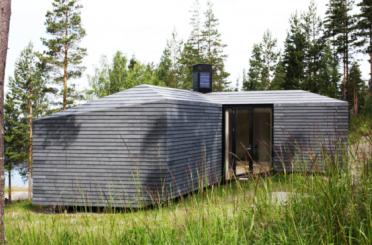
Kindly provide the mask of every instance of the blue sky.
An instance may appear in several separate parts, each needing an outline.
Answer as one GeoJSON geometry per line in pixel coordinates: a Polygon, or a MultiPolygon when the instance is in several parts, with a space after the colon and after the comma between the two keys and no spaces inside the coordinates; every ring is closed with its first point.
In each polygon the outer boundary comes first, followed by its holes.
{"type": "MultiPolygon", "coordinates": [[[[189,20],[190,16],[190,10],[195,0],[138,0],[134,1],[122,0],[107,0],[103,1],[91,0],[82,0],[83,7],[82,14],[83,27],[87,30],[87,35],[81,44],[88,49],[88,55],[83,62],[87,68],[86,72],[78,82],[81,88],[87,87],[87,75],[93,73],[94,67],[99,64],[101,55],[106,55],[109,59],[118,49],[130,57],[134,54],[139,60],[146,62],[158,62],[167,39],[171,37],[171,31],[175,28],[182,39],[187,39],[190,32],[189,20]]],[[[240,77],[243,69],[247,69],[251,50],[253,44],[260,41],[265,30],[269,29],[278,40],[279,47],[281,47],[289,25],[288,20],[291,14],[306,10],[310,0],[260,0],[256,1],[240,0],[214,0],[213,3],[216,15],[220,21],[220,30],[223,42],[228,45],[225,50],[228,57],[226,61],[226,70],[231,73],[230,80],[234,82],[240,77]]],[[[42,50],[40,38],[45,35],[44,18],[46,12],[51,6],[51,0],[13,0],[6,77],[10,75],[14,68],[14,64],[21,50],[31,41],[37,50],[42,50]]],[[[359,56],[364,79],[368,79],[368,67],[367,56],[359,56]]],[[[314,0],[318,6],[319,14],[323,16],[325,11],[328,0],[314,0]]],[[[200,0],[201,6],[205,7],[206,0],[200,0]]]]}

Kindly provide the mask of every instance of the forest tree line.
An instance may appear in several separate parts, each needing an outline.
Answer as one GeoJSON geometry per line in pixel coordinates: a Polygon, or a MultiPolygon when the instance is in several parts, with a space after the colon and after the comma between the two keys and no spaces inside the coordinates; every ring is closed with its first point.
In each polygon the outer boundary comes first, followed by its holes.
{"type": "Polygon", "coordinates": [[[367,85],[362,79],[360,67],[355,55],[359,53],[368,54],[371,67],[370,72],[372,76],[372,0],[329,0],[324,20],[320,17],[315,3],[311,1],[307,10],[302,13],[295,13],[290,17],[287,35],[284,44],[280,46],[269,30],[264,32],[261,41],[253,45],[251,55],[247,60],[249,64],[248,68],[243,70],[242,79],[237,84],[243,84],[239,87],[229,79],[229,74],[225,68],[226,54],[224,50],[226,46],[219,31],[219,21],[213,10],[213,6],[209,1],[203,9],[197,0],[192,7],[190,20],[191,30],[188,38],[184,40],[178,37],[177,32],[173,31],[162,52],[160,60],[155,63],[146,63],[117,51],[111,61],[104,57],[94,73],[88,76],[89,86],[84,92],[76,88],[76,79],[81,77],[86,68],[81,64],[88,51],[80,43],[86,33],[81,23],[81,12],[83,7],[78,0],[52,0],[51,7],[45,16],[45,36],[41,38],[44,48],[40,51],[34,49],[32,43],[28,44],[20,54],[13,73],[8,80],[5,104],[5,163],[9,171],[15,166],[22,166],[31,184],[32,176],[32,120],[56,111],[64,110],[82,101],[105,96],[145,83],[176,88],[192,89],[192,64],[207,63],[213,65],[213,91],[301,89],[348,101],[353,114],[372,114],[372,77],[367,85]]]}

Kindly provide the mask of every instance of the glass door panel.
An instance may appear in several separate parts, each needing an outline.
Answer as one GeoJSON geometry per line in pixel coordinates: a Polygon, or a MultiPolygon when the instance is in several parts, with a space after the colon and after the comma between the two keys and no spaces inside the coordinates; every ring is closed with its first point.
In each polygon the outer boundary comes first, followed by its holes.
{"type": "Polygon", "coordinates": [[[236,108],[236,131],[235,135],[236,143],[236,152],[235,150],[236,158],[236,171],[235,173],[237,176],[242,175],[249,173],[249,167],[252,160],[252,156],[251,152],[252,146],[252,134],[251,130],[252,122],[252,108],[236,108]]]}
{"type": "Polygon", "coordinates": [[[224,109],[224,143],[224,172],[226,180],[232,179],[235,176],[243,176],[252,173],[260,173],[270,171],[272,166],[271,160],[272,154],[272,107],[266,107],[242,106],[240,107],[229,107],[224,109]]]}
{"type": "Polygon", "coordinates": [[[224,165],[225,179],[227,180],[231,179],[234,175],[234,157],[233,152],[236,150],[233,150],[234,146],[233,141],[233,127],[232,127],[234,120],[234,113],[233,109],[226,109],[224,113],[225,123],[224,133],[225,137],[224,142],[225,140],[224,165]]]}
{"type": "Polygon", "coordinates": [[[272,152],[272,108],[254,108],[253,115],[253,153],[254,171],[259,173],[271,170],[272,152]]]}

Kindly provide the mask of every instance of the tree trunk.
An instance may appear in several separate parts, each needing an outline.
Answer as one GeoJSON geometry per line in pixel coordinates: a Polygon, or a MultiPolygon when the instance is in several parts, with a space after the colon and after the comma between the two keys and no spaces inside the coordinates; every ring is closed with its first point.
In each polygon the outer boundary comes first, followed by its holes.
{"type": "Polygon", "coordinates": [[[67,82],[68,78],[67,69],[67,49],[65,49],[64,67],[64,74],[63,79],[64,83],[63,94],[63,110],[66,110],[67,106],[67,87],[68,89],[67,82]]]}
{"type": "MultiPolygon", "coordinates": [[[[67,108],[67,93],[68,85],[67,87],[68,75],[68,45],[66,42],[64,45],[64,54],[63,73],[63,83],[64,81],[63,88],[63,110],[66,110],[67,108]]],[[[69,37],[68,36],[68,28],[67,30],[68,22],[68,14],[69,13],[65,12],[65,19],[66,23],[65,32],[65,38],[69,37]]]]}
{"type": "Polygon", "coordinates": [[[12,185],[11,181],[12,163],[9,163],[8,176],[8,200],[10,204],[12,201],[12,185]]]}
{"type": "Polygon", "coordinates": [[[358,92],[355,85],[354,84],[353,93],[353,101],[354,103],[353,102],[354,109],[353,111],[355,116],[356,115],[358,114],[358,92]]]}
{"type": "Polygon", "coordinates": [[[1,0],[0,3],[0,244],[5,244],[4,219],[4,117],[3,113],[4,103],[4,82],[6,62],[7,53],[8,45],[9,27],[11,11],[11,0],[1,0]]]}
{"type": "Polygon", "coordinates": [[[33,133],[32,128],[33,110],[31,101],[32,95],[32,87],[31,87],[29,92],[28,107],[28,119],[29,135],[28,142],[29,140],[28,151],[28,200],[31,201],[32,197],[32,141],[33,133]]]}
{"type": "Polygon", "coordinates": [[[369,94],[372,98],[372,52],[369,53],[370,58],[369,63],[370,61],[370,73],[369,88],[369,94]]]}
{"type": "Polygon", "coordinates": [[[347,99],[347,95],[348,77],[349,73],[348,68],[348,58],[347,51],[344,55],[343,68],[343,74],[342,91],[342,99],[346,101],[347,99]]]}

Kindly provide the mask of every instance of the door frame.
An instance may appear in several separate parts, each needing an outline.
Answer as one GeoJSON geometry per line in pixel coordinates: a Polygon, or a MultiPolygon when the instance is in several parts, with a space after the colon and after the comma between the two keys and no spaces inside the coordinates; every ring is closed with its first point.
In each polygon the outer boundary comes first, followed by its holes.
{"type": "MultiPolygon", "coordinates": [[[[274,108],[273,104],[226,104],[222,106],[222,165],[223,179],[226,180],[225,165],[225,137],[226,139],[225,130],[225,113],[227,109],[232,109],[235,114],[236,109],[246,109],[250,111],[250,121],[252,122],[253,117],[254,113],[254,108],[271,108],[271,144],[271,164],[273,168],[274,150],[274,108]]],[[[236,155],[236,135],[234,132],[231,137],[232,137],[232,150],[236,155]]],[[[249,141],[253,143],[253,133],[252,135],[253,127],[253,123],[250,123],[249,127],[250,127],[249,141]]],[[[232,126],[234,124],[236,129],[236,116],[234,115],[232,119],[232,126]]],[[[236,161],[233,161],[234,175],[236,176],[236,161]]]]}

